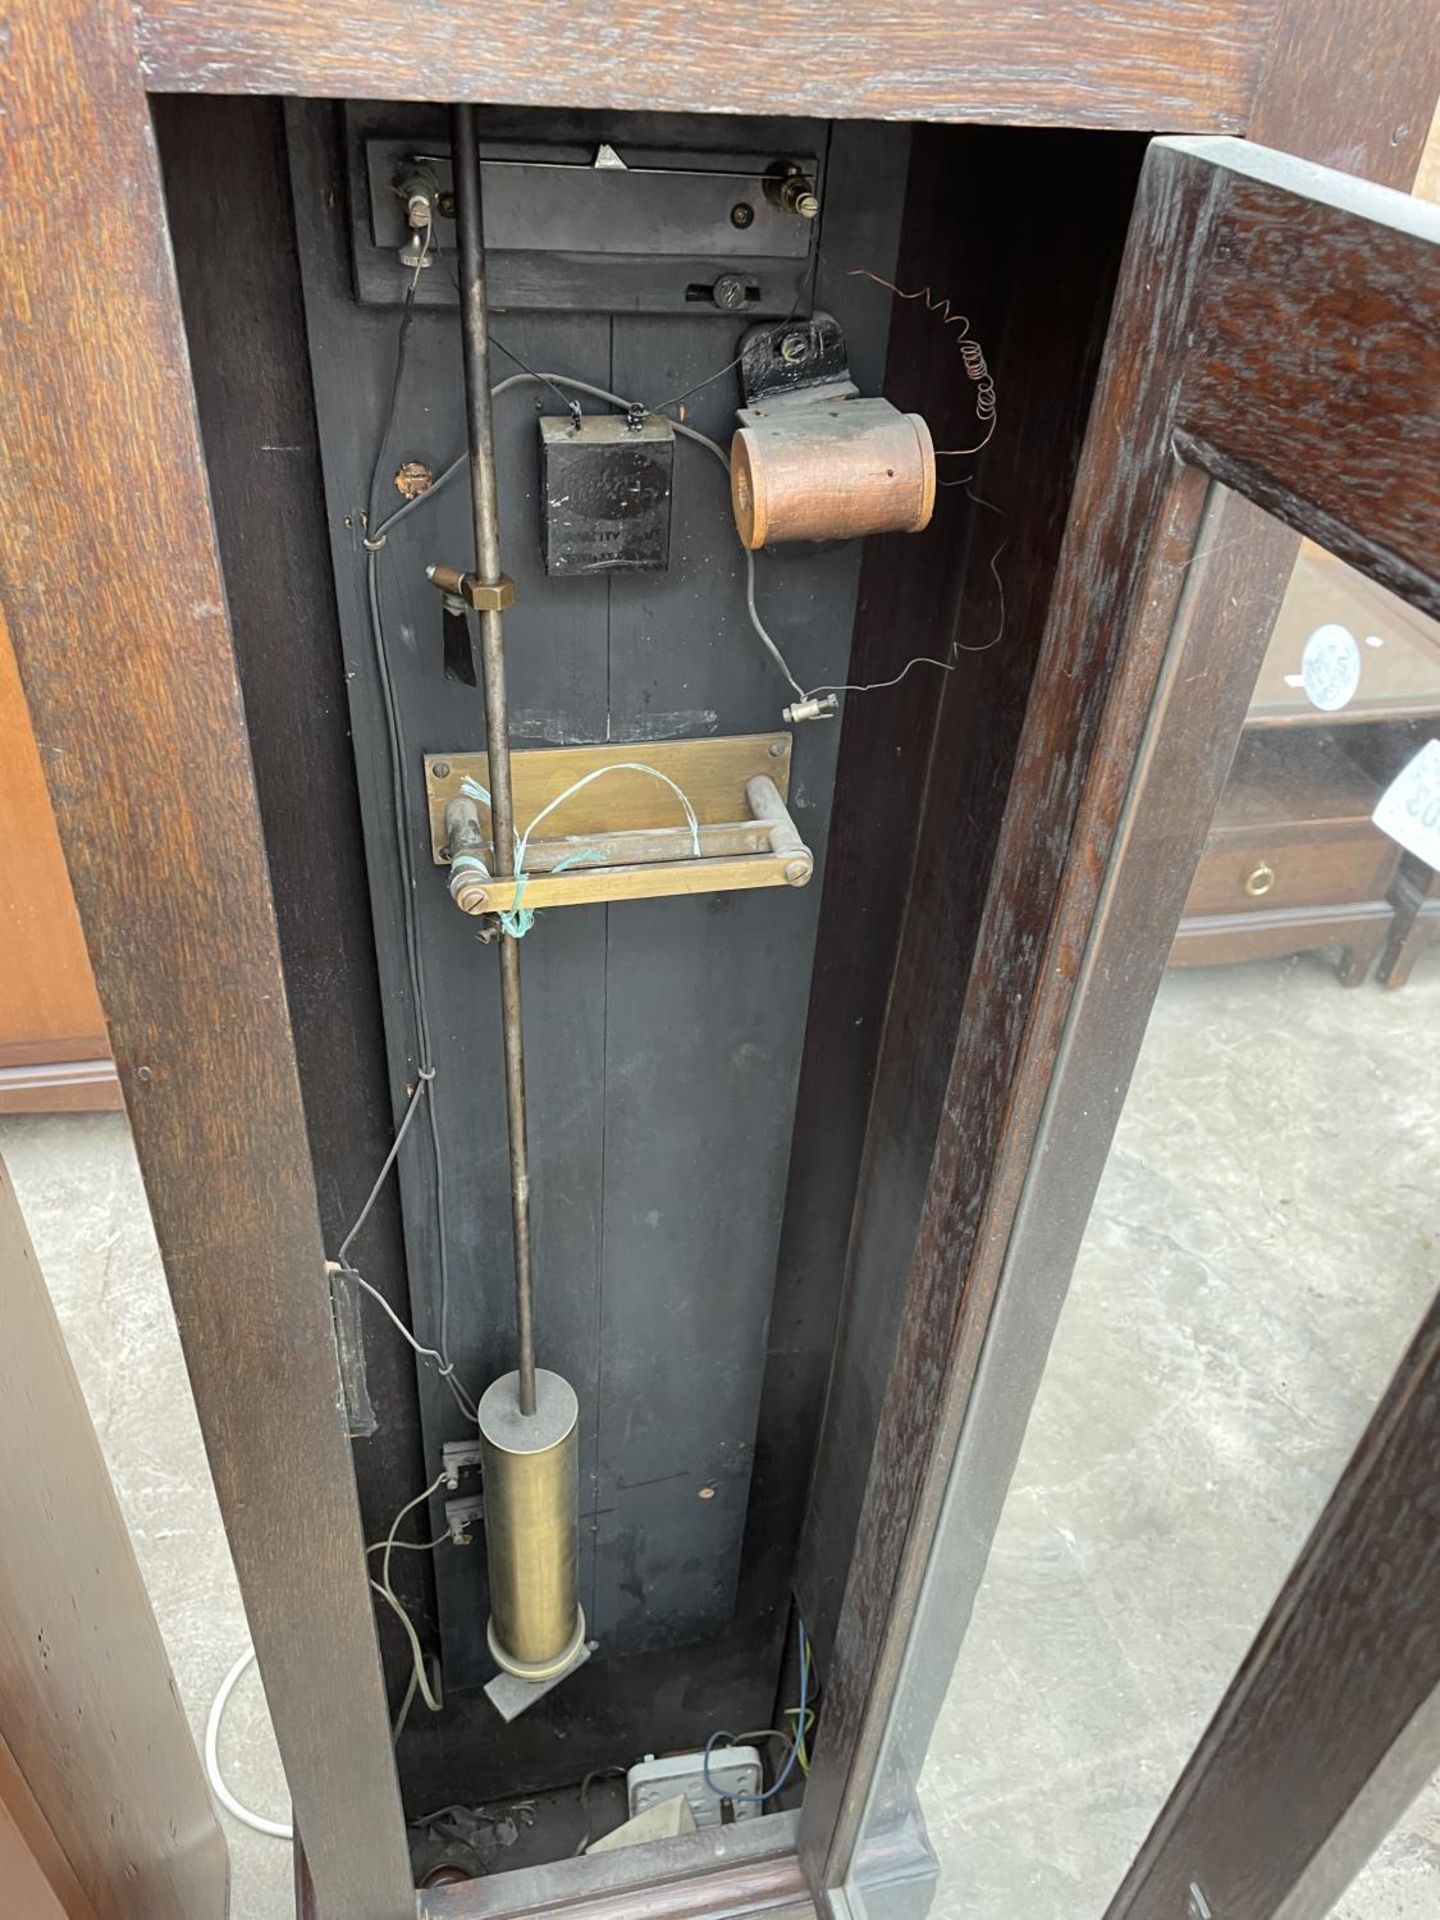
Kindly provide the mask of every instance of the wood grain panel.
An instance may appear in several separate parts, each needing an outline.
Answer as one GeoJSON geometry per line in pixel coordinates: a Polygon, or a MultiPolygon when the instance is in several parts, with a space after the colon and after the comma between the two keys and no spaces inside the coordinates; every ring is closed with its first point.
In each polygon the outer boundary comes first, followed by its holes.
{"type": "Polygon", "coordinates": [[[395,1920],[412,1897],[340,1392],[331,1314],[278,948],[148,116],[134,62],[133,17],[121,0],[67,0],[14,15],[4,57],[6,178],[47,182],[54,218],[27,226],[0,264],[0,433],[12,455],[0,476],[0,584],[116,1054],[205,1437],[286,1768],[324,1906],[349,1920],[395,1920]]]}
{"type": "Polygon", "coordinates": [[[0,1883],[5,1886],[11,1920],[72,1920],[35,1856],[30,1850],[4,1799],[0,1797],[0,1883]]]}
{"type": "MultiPolygon", "coordinates": [[[[1097,397],[999,852],[951,1072],[879,1435],[802,1826],[802,1848],[819,1885],[843,1872],[906,1632],[930,1552],[956,1439],[976,1410],[967,1404],[982,1343],[994,1336],[994,1300],[1039,1121],[1060,1055],[1063,1022],[1190,554],[1206,475],[1174,460],[1174,428],[1185,380],[1207,337],[1195,316],[1215,314],[1215,285],[1233,265],[1236,208],[1260,208],[1271,232],[1286,223],[1320,237],[1308,253],[1289,256],[1294,335],[1309,334],[1313,365],[1323,366],[1339,313],[1356,313],[1374,256],[1383,260],[1381,312],[1403,315],[1403,325],[1356,332],[1347,385],[1332,397],[1332,427],[1371,410],[1393,421],[1400,394],[1440,388],[1419,297],[1405,303],[1392,237],[1412,224],[1402,201],[1226,142],[1162,142],[1148,158],[1100,391],[1097,397]],[[1363,224],[1354,201],[1367,201],[1383,224],[1373,240],[1327,257],[1324,237],[1345,223],[1363,224]]],[[[1249,1867],[1224,1867],[1245,1806],[1228,1767],[1196,1766],[1200,1826],[1169,1848],[1175,1867],[1145,1915],[1182,1911],[1186,1846],[1213,1847],[1224,1897],[1211,1910],[1265,1914],[1355,1785],[1297,1795],[1302,1745],[1285,1731],[1285,1769],[1256,1776],[1256,1800],[1271,1803],[1254,1827],[1249,1867]],[[1288,1822],[1286,1856],[1266,1878],[1258,1864],[1279,1819],[1288,1822]],[[1257,1899],[1237,1876],[1257,1875],[1257,1899]]],[[[1407,540],[1411,576],[1434,571],[1435,460],[1423,419],[1406,446],[1426,449],[1426,465],[1398,470],[1417,507],[1404,528],[1376,450],[1332,431],[1296,495],[1256,482],[1261,501],[1302,522],[1316,494],[1361,463],[1349,544],[1380,573],[1407,540]]],[[[1177,858],[1158,863],[1173,878],[1168,898],[1152,884],[1154,860],[1137,881],[1162,924],[1133,913],[1107,971],[1120,989],[1133,984],[1144,1016],[1146,968],[1157,979],[1190,868],[1177,858]]],[[[1259,523],[1260,602],[1254,565],[1225,561],[1257,661],[1286,560],[1253,505],[1228,501],[1238,519],[1259,523]]],[[[1125,1079],[1124,1041],[1091,1025],[1064,1044],[1093,1052],[1074,1131],[1104,1146],[1106,1102],[1125,1079]]],[[[1293,391],[1266,392],[1233,384],[1228,412],[1216,416],[1216,459],[1245,433],[1280,432],[1293,391]]],[[[1387,1669],[1391,1739],[1435,1681],[1427,1666],[1410,1688],[1402,1649],[1387,1669]]],[[[1206,778],[1172,781],[1172,802],[1218,793],[1225,766],[1201,732],[1206,778]]],[[[1250,677],[1234,672],[1222,688],[1234,739],[1250,677]]],[[[1001,1392],[1022,1427],[1026,1391],[1000,1365],[1001,1392]]],[[[1277,356],[1304,358],[1306,342],[1288,335],[1274,344],[1277,356]]],[[[1258,1716],[1247,1752],[1259,1769],[1265,1736],[1258,1716]]],[[[1237,315],[1250,284],[1231,275],[1231,304],[1237,315]]],[[[1417,241],[1410,263],[1422,288],[1427,264],[1417,241]]],[[[1063,1248],[1036,1266],[1067,1273],[1063,1248]]],[[[1188,841],[1192,860],[1209,808],[1188,841]]],[[[1378,1709],[1371,1761],[1383,1747],[1378,1709]]],[[[1017,1314],[1036,1304],[1022,1286],[1017,1314]]]]}
{"type": "Polygon", "coordinates": [[[99,1920],[95,1907],[82,1888],[50,1824],[5,1741],[0,1738],[0,1882],[18,1909],[17,1920],[51,1920],[52,1915],[68,1920],[99,1920]],[[35,1912],[24,1903],[28,1897],[35,1912]]]}
{"type": "Polygon", "coordinates": [[[1341,0],[1278,0],[1268,42],[1268,53],[1244,131],[1249,140],[1401,191],[1411,189],[1440,89],[1440,43],[1433,0],[1341,0]]]}
{"type": "MultiPolygon", "coordinates": [[[[1003,1243],[1023,1175],[1024,1141],[1035,1122],[1058,1032],[1050,1034],[1022,1084],[1015,1079],[1040,979],[1072,979],[1080,955],[1068,943],[1048,952],[1047,933],[1121,637],[1136,607],[1152,603],[1163,625],[1205,491],[1201,475],[1172,480],[1167,453],[1194,270],[1213,214],[1215,187],[1165,149],[1152,149],[1142,179],[1089,427],[1013,776],[993,856],[977,879],[980,918],[960,1013],[953,1025],[944,1090],[898,1317],[898,1341],[880,1415],[852,1567],[827,1680],[825,1725],[812,1765],[800,1839],[813,1887],[836,1883],[849,1859],[930,1551],[959,1424],[999,1273],[991,1257],[1003,1243]],[[1151,578],[1134,558],[1154,552],[1159,571],[1151,578]]],[[[902,982],[897,978],[889,1023],[912,1058],[925,1030],[905,1036],[902,982]]],[[[1104,769],[1114,819],[1128,768],[1114,762],[1104,769]]],[[[901,1126],[909,1083],[897,1073],[891,1103],[901,1126]]]]}
{"type": "MultiPolygon", "coordinates": [[[[0,1566],[0,1739],[89,1904],[117,1920],[224,1920],[228,1893],[228,1858],[193,1740],[103,1458],[6,1171],[0,1163],[0,1290],[5,1302],[5,1334],[0,1346],[0,1566]]],[[[32,1834],[26,1852],[44,1851],[45,1832],[27,1814],[28,1800],[15,1810],[32,1834]]]]}
{"type": "MultiPolygon", "coordinates": [[[[950,461],[975,484],[942,491],[931,566],[945,569],[938,583],[907,552],[892,561],[908,577],[874,613],[889,623],[885,642],[907,654],[958,644],[952,673],[919,667],[894,692],[855,702],[845,727],[891,748],[856,795],[862,811],[873,789],[886,811],[858,822],[863,862],[891,869],[866,878],[882,904],[894,900],[897,842],[915,854],[901,926],[847,1255],[846,1290],[799,1567],[799,1597],[823,1660],[830,1650],[859,1526],[864,1482],[906,1299],[897,1279],[913,1255],[975,954],[1036,664],[1124,232],[1140,163],[1139,142],[1034,134],[936,134],[916,148],[935,153],[939,176],[926,255],[912,256],[907,286],[955,290],[994,366],[1001,424],[982,465],[950,461]],[[887,736],[909,706],[934,728],[927,784],[893,825],[889,813],[907,765],[887,736]],[[1063,234],[1041,253],[1029,241],[1050,214],[1059,177],[1073,200],[1063,234]],[[972,185],[958,217],[945,184],[961,176],[972,185]]],[[[927,414],[943,399],[955,409],[937,427],[942,445],[967,445],[973,438],[973,398],[947,382],[948,335],[941,337],[918,363],[930,380],[927,414]]],[[[871,913],[855,920],[877,951],[894,953],[896,928],[871,913]]],[[[892,363],[926,337],[922,302],[912,302],[892,363]]],[[[1059,707],[1070,703],[1062,682],[1047,695],[1059,707]]]]}
{"type": "MultiPolygon", "coordinates": [[[[391,1144],[394,1122],[385,1074],[373,938],[365,913],[366,878],[353,764],[345,728],[345,663],[334,600],[281,102],[172,96],[152,102],[168,210],[256,783],[325,1245],[338,1248],[391,1144]]],[[[352,1449],[367,1540],[383,1534],[396,1511],[425,1483],[413,1356],[371,1302],[363,1305],[365,1382],[380,1428],[352,1449]]],[[[400,1240],[398,1192],[387,1182],[352,1257],[408,1325],[412,1309],[400,1240]]],[[[403,1553],[392,1566],[392,1584],[423,1636],[435,1614],[430,1556],[403,1553]]],[[[390,1608],[376,1616],[396,1707],[412,1669],[409,1645],[390,1608]]]]}
{"type": "Polygon", "coordinates": [[[0,930],[0,1112],[60,1106],[119,1106],[119,1085],[108,1061],[109,1045],[9,635],[0,608],[0,930]],[[80,1073],[33,1072],[69,1061],[88,1063],[80,1073]]]}
{"type": "Polygon", "coordinates": [[[705,1916],[768,1914],[776,1920],[815,1916],[795,1847],[796,1816],[779,1813],[763,1820],[746,1821],[666,1840],[428,1891],[421,1896],[422,1920],[554,1920],[563,1915],[578,1920],[704,1920],[705,1916]]]}
{"type": "Polygon", "coordinates": [[[406,100],[445,97],[522,104],[684,111],[920,119],[1193,131],[1241,129],[1261,73],[1274,0],[1196,0],[1157,7],[1151,0],[1016,7],[1005,0],[979,0],[961,9],[944,0],[887,0],[885,5],[818,8],[804,0],[727,0],[699,8],[668,0],[628,8],[622,20],[605,0],[567,5],[562,23],[544,21],[526,0],[504,0],[478,16],[466,0],[380,0],[365,9],[279,0],[150,0],[137,13],[146,84],[154,91],[260,92],[406,100]]]}
{"type": "Polygon", "coordinates": [[[1428,516],[1440,498],[1440,403],[1430,358],[1440,286],[1440,209],[1371,184],[1316,172],[1300,161],[1223,140],[1196,144],[1210,165],[1232,166],[1177,418],[1181,450],[1264,505],[1284,509],[1289,522],[1431,614],[1440,614],[1440,596],[1426,575],[1425,544],[1428,516]],[[1337,434],[1344,438],[1344,463],[1330,458],[1337,434]]]}

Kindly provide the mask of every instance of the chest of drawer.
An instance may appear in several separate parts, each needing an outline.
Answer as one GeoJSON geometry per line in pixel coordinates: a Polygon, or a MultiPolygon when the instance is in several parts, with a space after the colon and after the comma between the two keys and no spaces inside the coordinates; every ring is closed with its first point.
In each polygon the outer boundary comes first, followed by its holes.
{"type": "Polygon", "coordinates": [[[1185,909],[1186,917],[1355,903],[1383,899],[1396,867],[1400,848],[1370,825],[1336,831],[1319,822],[1314,828],[1214,835],[1198,866],[1185,909]]]}

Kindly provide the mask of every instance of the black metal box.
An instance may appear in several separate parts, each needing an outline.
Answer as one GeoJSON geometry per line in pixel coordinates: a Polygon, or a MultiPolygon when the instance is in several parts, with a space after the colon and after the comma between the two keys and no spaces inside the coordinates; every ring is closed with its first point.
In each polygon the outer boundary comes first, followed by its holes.
{"type": "Polygon", "coordinates": [[[672,424],[658,415],[645,415],[634,424],[623,415],[589,414],[577,423],[569,417],[541,417],[542,548],[547,573],[561,578],[624,571],[664,570],[668,566],[674,449],[672,424]]]}

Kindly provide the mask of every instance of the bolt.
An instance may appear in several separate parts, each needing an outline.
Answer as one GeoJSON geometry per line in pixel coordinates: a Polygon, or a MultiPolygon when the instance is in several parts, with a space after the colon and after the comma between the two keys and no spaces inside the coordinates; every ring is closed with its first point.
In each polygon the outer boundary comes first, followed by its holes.
{"type": "Polygon", "coordinates": [[[432,470],[421,461],[411,460],[403,463],[394,476],[394,486],[404,499],[408,501],[416,498],[429,490],[435,480],[432,470]]]}
{"type": "Polygon", "coordinates": [[[730,217],[732,225],[739,229],[748,228],[754,221],[754,209],[749,203],[741,202],[732,207],[730,217]]]}
{"type": "Polygon", "coordinates": [[[715,305],[723,310],[736,310],[746,304],[746,288],[743,279],[738,274],[724,274],[717,279],[712,288],[712,299],[715,305]]]}
{"type": "Polygon", "coordinates": [[[780,359],[789,365],[796,365],[806,359],[809,353],[809,342],[807,336],[800,332],[792,332],[782,338],[779,348],[780,359]]]}
{"type": "Polygon", "coordinates": [[[781,184],[779,196],[782,208],[806,220],[815,220],[820,210],[820,202],[812,184],[798,168],[790,172],[781,184]]]}
{"type": "Polygon", "coordinates": [[[434,777],[443,779],[449,775],[451,769],[448,761],[438,760],[432,763],[432,773],[434,777]]]}

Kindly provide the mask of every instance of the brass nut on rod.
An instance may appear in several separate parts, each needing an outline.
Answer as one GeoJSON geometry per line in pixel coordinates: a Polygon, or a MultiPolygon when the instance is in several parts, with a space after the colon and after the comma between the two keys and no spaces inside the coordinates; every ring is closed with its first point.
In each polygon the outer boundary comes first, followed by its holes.
{"type": "Polygon", "coordinates": [[[438,590],[457,597],[472,609],[479,611],[504,611],[516,603],[516,590],[512,578],[502,574],[495,585],[488,585],[473,574],[446,565],[434,564],[426,568],[427,577],[438,590]]]}

